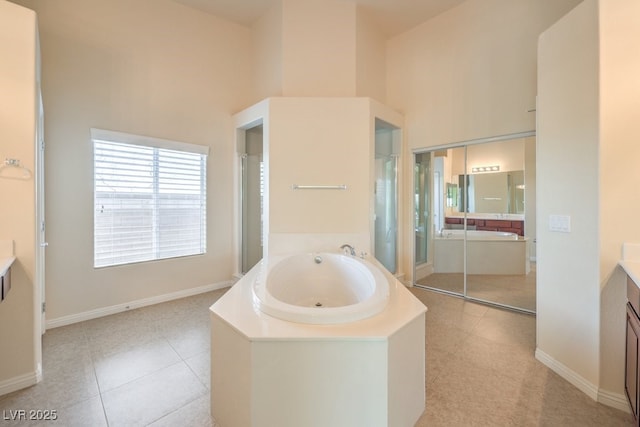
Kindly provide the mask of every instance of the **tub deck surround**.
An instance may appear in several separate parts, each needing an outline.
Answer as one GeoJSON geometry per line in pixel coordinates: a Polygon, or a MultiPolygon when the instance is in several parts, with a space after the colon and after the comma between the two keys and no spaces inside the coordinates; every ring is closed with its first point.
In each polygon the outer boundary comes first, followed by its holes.
{"type": "MultiPolygon", "coordinates": [[[[529,240],[525,237],[519,237],[513,240],[513,236],[500,232],[473,231],[466,231],[473,237],[466,239],[466,274],[526,275],[530,273],[529,240]]],[[[434,273],[463,273],[465,264],[465,249],[464,230],[450,230],[444,229],[445,236],[435,236],[434,241],[434,273]]]]}
{"type": "MultiPolygon", "coordinates": [[[[217,421],[222,427],[245,426],[325,426],[329,425],[406,426],[413,426],[425,409],[425,306],[388,272],[381,270],[389,284],[389,299],[383,311],[376,315],[357,321],[339,324],[304,324],[278,319],[261,311],[254,300],[253,285],[261,269],[258,264],[210,308],[212,344],[211,365],[211,405],[217,421]]],[[[379,267],[379,263],[370,257],[369,262],[379,267]]]]}

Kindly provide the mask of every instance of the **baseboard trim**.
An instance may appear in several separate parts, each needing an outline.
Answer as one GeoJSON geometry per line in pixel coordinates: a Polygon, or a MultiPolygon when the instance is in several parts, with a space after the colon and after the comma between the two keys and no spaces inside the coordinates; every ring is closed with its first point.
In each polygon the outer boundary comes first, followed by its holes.
{"type": "Polygon", "coordinates": [[[625,396],[620,394],[601,389],[580,375],[541,350],[538,347],[535,352],[535,358],[594,400],[605,405],[630,413],[630,409],[625,396]]]}
{"type": "Polygon", "coordinates": [[[83,312],[46,320],[46,325],[47,329],[51,329],[93,319],[134,309],[178,299],[228,287],[236,282],[232,280],[229,280],[199,287],[187,289],[179,291],[124,303],[83,312]]]}
{"type": "Polygon", "coordinates": [[[8,379],[0,382],[0,396],[6,395],[15,391],[29,387],[36,384],[42,380],[42,371],[41,364],[38,364],[37,371],[32,372],[8,379]]]}
{"type": "Polygon", "coordinates": [[[626,397],[624,394],[615,393],[605,390],[600,389],[598,393],[598,402],[603,404],[628,413],[632,413],[630,407],[626,397]]]}

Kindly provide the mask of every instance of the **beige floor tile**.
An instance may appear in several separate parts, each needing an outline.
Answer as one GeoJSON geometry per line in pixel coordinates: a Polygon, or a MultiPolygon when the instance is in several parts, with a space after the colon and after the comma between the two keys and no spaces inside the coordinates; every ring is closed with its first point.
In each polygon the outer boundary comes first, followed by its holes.
{"type": "MultiPolygon", "coordinates": [[[[43,357],[44,381],[38,385],[0,397],[0,416],[3,410],[53,409],[58,411],[59,421],[36,425],[93,426],[131,426],[217,426],[209,415],[210,359],[209,306],[228,290],[224,289],[51,330],[43,338],[43,357]]],[[[426,409],[416,426],[500,426],[633,426],[633,420],[630,414],[597,403],[535,359],[535,317],[498,309],[439,293],[411,287],[411,292],[427,305],[426,328],[426,409]]],[[[0,425],[14,426],[35,425],[31,422],[1,420],[0,425]]]]}
{"type": "Polygon", "coordinates": [[[131,427],[138,426],[145,426],[173,412],[205,394],[207,390],[184,362],[180,362],[102,394],[103,403],[108,422],[110,427],[123,426],[131,427]]]}
{"type": "Polygon", "coordinates": [[[169,343],[178,354],[184,359],[186,359],[210,349],[210,329],[208,320],[195,321],[191,318],[180,323],[174,323],[161,327],[161,334],[169,343]]]}
{"type": "Polygon", "coordinates": [[[201,427],[219,427],[210,415],[210,395],[207,393],[199,398],[171,413],[151,424],[150,427],[173,427],[178,426],[201,427]]]}
{"type": "Polygon", "coordinates": [[[146,341],[142,344],[118,353],[111,352],[107,354],[103,354],[95,357],[94,360],[96,376],[101,392],[105,392],[164,368],[180,361],[180,357],[166,340],[162,339],[158,339],[153,341],[146,341]]]}
{"type": "Polygon", "coordinates": [[[184,360],[193,372],[194,372],[203,384],[210,390],[211,379],[210,375],[211,371],[210,354],[209,350],[201,353],[184,360]]]}

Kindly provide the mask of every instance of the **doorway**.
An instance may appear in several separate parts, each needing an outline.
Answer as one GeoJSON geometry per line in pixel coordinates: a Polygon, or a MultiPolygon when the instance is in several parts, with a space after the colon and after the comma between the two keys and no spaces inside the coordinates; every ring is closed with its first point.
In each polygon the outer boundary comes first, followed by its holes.
{"type": "Polygon", "coordinates": [[[533,132],[479,140],[427,150],[414,151],[414,285],[456,295],[472,300],[530,313],[535,313],[536,296],[535,291],[535,138],[533,132]]]}

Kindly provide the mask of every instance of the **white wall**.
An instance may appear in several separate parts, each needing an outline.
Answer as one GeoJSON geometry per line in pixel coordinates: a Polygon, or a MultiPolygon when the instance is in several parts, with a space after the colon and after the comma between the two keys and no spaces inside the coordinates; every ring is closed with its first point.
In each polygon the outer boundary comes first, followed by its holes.
{"type": "Polygon", "coordinates": [[[599,383],[600,319],[599,250],[599,196],[603,190],[599,184],[599,104],[598,10],[597,0],[586,0],[540,36],[538,72],[537,201],[537,356],[574,381],[583,382],[580,386],[594,398],[599,383]],[[571,233],[549,232],[548,220],[551,214],[569,215],[571,219],[571,233]]]}
{"type": "MultiPolygon", "coordinates": [[[[469,140],[535,130],[535,113],[527,111],[535,108],[537,48],[538,35],[577,4],[580,0],[537,1],[483,0],[465,2],[408,31],[387,41],[387,104],[405,115],[405,137],[404,164],[412,165],[411,150],[469,140]]],[[[404,239],[408,246],[413,238],[412,219],[408,214],[404,219],[404,239]]],[[[403,198],[408,207],[411,199],[411,185],[406,185],[403,198]]],[[[402,181],[412,183],[411,167],[406,167],[402,181]]],[[[408,257],[404,264],[407,271],[412,271],[408,257]]],[[[405,252],[410,254],[411,248],[407,246],[405,252]]]]}
{"type": "MultiPolygon", "coordinates": [[[[35,383],[38,375],[39,351],[39,336],[35,336],[36,326],[35,306],[37,294],[36,284],[35,235],[35,179],[19,180],[0,178],[0,195],[2,202],[0,213],[0,240],[13,240],[16,260],[12,267],[12,287],[7,297],[0,305],[0,394],[35,383]]],[[[4,65],[0,68],[0,155],[3,162],[7,158],[17,159],[35,174],[35,148],[37,115],[36,90],[36,15],[31,11],[15,4],[0,0],[0,56],[4,65]]],[[[16,176],[10,171],[3,171],[3,175],[16,176]]]]}
{"type": "Polygon", "coordinates": [[[61,0],[54,2],[34,2],[40,23],[43,66],[43,93],[46,116],[46,208],[48,239],[46,278],[48,319],[53,320],[96,309],[226,281],[233,274],[232,233],[233,192],[231,181],[233,166],[233,127],[230,114],[248,103],[250,91],[250,30],[167,0],[143,0],[132,2],[125,0],[61,0]],[[92,151],[89,128],[96,127],[211,146],[208,163],[207,250],[206,255],[98,269],[93,269],[92,151]]]}

